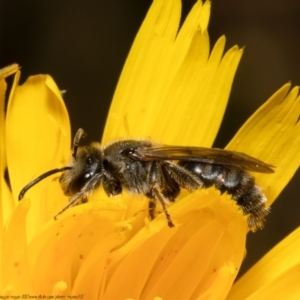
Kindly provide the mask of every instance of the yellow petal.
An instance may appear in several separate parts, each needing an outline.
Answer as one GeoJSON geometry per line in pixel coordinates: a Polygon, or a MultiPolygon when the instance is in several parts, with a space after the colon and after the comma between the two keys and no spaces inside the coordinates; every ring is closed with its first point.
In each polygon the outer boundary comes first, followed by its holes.
{"type": "Polygon", "coordinates": [[[187,53],[186,59],[180,67],[165,97],[158,106],[158,117],[153,117],[160,122],[152,122],[151,132],[164,144],[173,144],[185,146],[190,145],[198,145],[210,147],[214,140],[218,131],[227,103],[234,75],[243,51],[235,47],[231,49],[222,57],[225,44],[225,38],[223,37],[217,42],[208,60],[203,64],[199,58],[193,53],[203,34],[200,32],[196,32],[194,38],[191,42],[191,51],[187,53]]]}
{"type": "Polygon", "coordinates": [[[260,299],[271,299],[269,298],[276,299],[299,299],[300,297],[299,277],[300,267],[300,263],[296,264],[288,270],[279,276],[270,284],[265,286],[258,290],[246,299],[253,299],[251,300],[260,299]]]}
{"type": "MultiPolygon", "coordinates": [[[[160,92],[164,80],[158,80],[168,78],[166,73],[167,67],[162,72],[161,67],[165,59],[169,57],[167,64],[169,67],[171,62],[170,55],[179,25],[181,9],[181,0],[156,0],[152,5],[147,15],[137,36],[127,59],[116,90],[107,121],[103,138],[104,143],[114,137],[133,135],[137,134],[137,136],[144,135],[142,130],[139,135],[136,132],[137,128],[131,124],[136,124],[135,118],[143,119],[140,116],[141,112],[148,115],[148,108],[152,111],[155,109],[155,98],[152,93],[160,92]],[[147,108],[147,112],[143,112],[144,108],[147,108]],[[130,118],[127,114],[131,112],[130,118]],[[160,83],[160,88],[156,85],[160,83]]],[[[174,61],[176,65],[179,63],[174,61]]]]}
{"type": "Polygon", "coordinates": [[[157,296],[163,299],[195,299],[200,295],[207,293],[214,299],[216,295],[224,298],[230,288],[240,266],[244,253],[246,226],[246,219],[237,214],[234,202],[229,200],[229,196],[220,197],[218,192],[212,189],[204,191],[198,191],[182,199],[170,208],[170,213],[178,226],[171,229],[165,226],[166,218],[162,215],[151,222],[122,247],[111,253],[110,266],[107,277],[107,287],[101,299],[117,299],[119,295],[134,299],[153,299],[157,296]],[[130,274],[135,274],[133,280],[130,274]]]}
{"type": "MultiPolygon", "coordinates": [[[[56,287],[57,283],[62,280],[66,285],[66,289],[65,293],[69,295],[72,293],[73,283],[75,281],[74,287],[76,291],[89,295],[88,289],[93,296],[94,289],[87,282],[91,275],[90,270],[95,277],[95,271],[97,267],[105,265],[107,254],[125,239],[122,236],[115,228],[116,219],[119,219],[122,211],[118,204],[111,203],[109,210],[105,203],[90,203],[75,207],[71,210],[67,211],[59,217],[57,221],[50,221],[37,233],[28,247],[28,259],[31,271],[31,281],[35,292],[38,293],[50,294],[56,287]],[[81,282],[84,275],[85,285],[81,282]]],[[[94,285],[101,284],[101,274],[98,268],[99,276],[94,285]]]]}
{"type": "Polygon", "coordinates": [[[56,298],[59,298],[59,296],[64,295],[65,295],[65,292],[67,288],[67,286],[66,282],[65,282],[61,280],[62,281],[59,281],[55,283],[51,294],[56,298]]]}
{"type": "Polygon", "coordinates": [[[82,294],[86,297],[90,299],[98,299],[99,291],[101,292],[105,287],[106,279],[106,272],[107,268],[110,264],[109,255],[113,248],[117,246],[121,243],[120,237],[112,234],[99,240],[97,244],[92,248],[87,257],[83,262],[79,270],[74,283],[72,291],[72,295],[77,295],[82,294]],[[97,280],[95,280],[95,274],[97,274],[97,280]]]}
{"type": "Polygon", "coordinates": [[[29,293],[32,292],[32,287],[30,277],[28,260],[27,255],[27,236],[25,224],[26,217],[30,206],[27,200],[20,202],[14,211],[9,222],[5,228],[1,256],[2,263],[1,268],[2,287],[8,286],[12,286],[14,294],[20,294],[25,291],[29,293]]]}
{"type": "MultiPolygon", "coordinates": [[[[66,165],[69,156],[70,142],[70,128],[68,115],[59,91],[51,77],[46,75],[40,75],[31,77],[21,86],[17,85],[20,74],[17,73],[13,87],[10,96],[7,112],[6,129],[7,151],[7,158],[13,195],[16,202],[20,191],[24,186],[35,178],[48,170],[66,165]]],[[[62,193],[58,184],[51,182],[51,177],[43,181],[28,192],[27,197],[34,200],[28,218],[28,222],[36,229],[54,213],[53,207],[57,207],[57,202],[62,201],[62,193]],[[48,196],[52,196],[51,202],[48,196]]]]}
{"type": "Polygon", "coordinates": [[[281,88],[264,104],[259,108],[243,126],[226,148],[246,153],[260,159],[265,162],[276,166],[275,170],[275,174],[255,174],[256,181],[263,187],[270,205],[287,184],[299,167],[300,163],[300,123],[298,120],[300,112],[300,98],[298,95],[299,88],[297,86],[290,91],[290,84],[286,84],[281,88]]]}
{"type": "Polygon", "coordinates": [[[243,276],[233,287],[229,294],[228,299],[232,300],[237,299],[300,299],[300,287],[299,283],[300,273],[300,258],[299,254],[300,244],[300,228],[298,228],[270,251],[243,276]]]}
{"type": "Polygon", "coordinates": [[[1,69],[0,70],[0,80],[1,80],[17,72],[19,68],[18,64],[13,64],[11,65],[10,65],[1,69]]]}
{"type": "Polygon", "coordinates": [[[5,287],[0,291],[0,295],[3,296],[12,296],[14,291],[14,287],[10,285],[9,285],[5,287]]]}
{"type": "Polygon", "coordinates": [[[222,60],[225,42],[225,38],[221,38],[216,44],[209,58],[209,44],[207,30],[210,11],[210,2],[197,2],[184,23],[177,36],[178,24],[178,17],[180,13],[180,1],[174,0],[170,1],[156,0],[151,8],[137,36],[126,63],[116,90],[105,129],[103,141],[118,137],[150,137],[155,140],[166,144],[210,146],[214,140],[223,116],[232,82],[242,51],[235,47],[228,51],[222,60]]]}
{"type": "Polygon", "coordinates": [[[5,96],[7,85],[5,79],[8,76],[14,73],[18,70],[18,64],[13,64],[13,65],[0,69],[0,171],[1,175],[0,180],[0,237],[0,248],[2,248],[3,227],[6,222],[8,218],[11,214],[14,207],[14,203],[12,197],[11,192],[7,183],[4,176],[7,170],[6,150],[5,129],[5,96]]]}
{"type": "MultiPolygon", "coordinates": [[[[4,174],[5,168],[7,167],[6,156],[6,151],[5,130],[5,95],[7,87],[6,83],[5,78],[13,74],[18,70],[18,64],[14,64],[7,67],[0,69],[0,170],[1,174],[4,174]]],[[[6,186],[6,182],[2,182],[3,177],[1,175],[0,188],[0,196],[3,192],[2,189],[5,184],[6,186]]],[[[5,194],[2,196],[5,197],[5,194]]]]}

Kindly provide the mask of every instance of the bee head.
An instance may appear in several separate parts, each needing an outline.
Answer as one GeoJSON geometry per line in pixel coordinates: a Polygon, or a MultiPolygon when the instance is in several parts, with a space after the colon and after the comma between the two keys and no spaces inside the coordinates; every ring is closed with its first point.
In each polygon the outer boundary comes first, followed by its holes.
{"type": "Polygon", "coordinates": [[[76,154],[76,156],[72,155],[71,159],[70,168],[64,171],[59,180],[63,191],[66,195],[71,196],[79,192],[94,175],[101,173],[101,157],[102,155],[100,145],[97,143],[92,143],[90,146],[78,147],[76,154]]]}

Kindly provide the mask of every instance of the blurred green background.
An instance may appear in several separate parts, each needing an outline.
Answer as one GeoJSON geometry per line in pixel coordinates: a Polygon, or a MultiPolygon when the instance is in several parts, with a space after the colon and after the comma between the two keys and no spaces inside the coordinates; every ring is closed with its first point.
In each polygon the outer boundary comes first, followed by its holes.
{"type": "MultiPolygon", "coordinates": [[[[100,139],[109,106],[125,59],[140,25],[152,1],[146,0],[88,0],[84,1],[72,0],[56,0],[30,1],[14,0],[7,1],[1,0],[0,5],[0,67],[16,62],[22,66],[22,82],[30,75],[45,73],[52,75],[60,88],[68,90],[64,98],[70,114],[73,134],[80,126],[89,134],[87,141],[100,139]]],[[[255,110],[272,94],[285,83],[290,81],[295,85],[300,84],[300,30],[300,2],[296,0],[283,1],[279,0],[239,0],[213,0],[212,5],[212,14],[209,29],[211,45],[224,33],[227,39],[227,49],[236,44],[246,49],[237,72],[228,106],[220,132],[215,143],[216,147],[224,147],[238,129],[255,110]]],[[[241,271],[242,273],[268,250],[300,224],[300,198],[299,193],[300,171],[296,175],[272,207],[272,212],[268,218],[265,229],[254,234],[250,233],[247,245],[247,255],[241,271]]],[[[183,14],[186,15],[195,1],[183,0],[183,14]]]]}

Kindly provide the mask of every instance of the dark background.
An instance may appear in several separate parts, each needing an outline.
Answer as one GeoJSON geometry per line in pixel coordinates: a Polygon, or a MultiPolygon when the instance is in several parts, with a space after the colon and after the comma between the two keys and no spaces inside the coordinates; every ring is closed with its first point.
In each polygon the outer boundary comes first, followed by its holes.
{"type": "MultiPolygon", "coordinates": [[[[52,75],[60,88],[68,91],[64,98],[70,114],[73,132],[80,127],[85,129],[90,140],[100,140],[107,113],[120,72],[136,33],[152,1],[146,0],[88,0],[84,1],[72,0],[52,0],[34,1],[0,0],[0,67],[16,62],[22,66],[22,82],[30,75],[45,73],[52,75]]],[[[300,84],[299,68],[300,64],[300,2],[296,0],[239,0],[213,0],[212,5],[212,15],[209,30],[212,46],[220,35],[225,34],[227,39],[227,49],[236,44],[241,47],[245,46],[245,51],[234,82],[228,108],[219,134],[214,146],[224,147],[242,124],[267,98],[286,82],[290,81],[295,85],[300,84]]],[[[268,250],[300,224],[300,202],[299,191],[300,171],[297,174],[275,203],[264,230],[253,234],[249,234],[246,259],[242,268],[242,273],[268,250]]],[[[185,15],[195,1],[183,0],[183,11],[185,15]]]]}

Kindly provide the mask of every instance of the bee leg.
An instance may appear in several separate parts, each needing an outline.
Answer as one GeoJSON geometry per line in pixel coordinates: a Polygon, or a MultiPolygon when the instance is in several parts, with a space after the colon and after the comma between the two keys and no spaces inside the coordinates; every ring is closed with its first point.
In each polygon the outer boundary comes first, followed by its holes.
{"type": "Polygon", "coordinates": [[[85,196],[83,196],[81,200],[81,204],[87,203],[88,202],[88,198],[85,196]]]}
{"type": "MultiPolygon", "coordinates": [[[[150,199],[154,199],[160,203],[163,210],[166,216],[168,225],[170,227],[174,227],[171,217],[167,209],[168,202],[173,200],[173,195],[175,198],[178,193],[178,187],[176,183],[172,182],[172,178],[166,178],[161,163],[154,160],[151,165],[150,171],[148,177],[148,185],[151,186],[150,191],[146,194],[150,199]]],[[[151,219],[152,217],[151,212],[149,211],[151,219]]],[[[153,209],[153,214],[155,211],[153,209]]]]}
{"type": "Polygon", "coordinates": [[[68,204],[60,211],[54,216],[55,221],[56,220],[58,216],[71,207],[77,204],[79,200],[84,199],[88,200],[87,199],[87,193],[92,190],[100,183],[101,176],[102,175],[98,174],[94,176],[83,186],[83,187],[81,190],[72,197],[70,199],[68,204]]]}
{"type": "Polygon", "coordinates": [[[180,165],[178,165],[168,161],[164,161],[162,165],[163,165],[163,168],[169,175],[179,186],[179,187],[184,188],[190,191],[193,191],[199,188],[203,188],[204,184],[202,180],[196,176],[191,172],[180,165]]]}
{"type": "MultiPolygon", "coordinates": [[[[88,202],[88,198],[85,196],[81,197],[83,198],[77,200],[75,204],[74,202],[74,205],[71,206],[73,206],[80,205],[88,202]]],[[[73,199],[71,198],[68,200],[70,201],[73,199]]]]}
{"type": "Polygon", "coordinates": [[[155,214],[156,204],[155,200],[149,199],[148,208],[149,216],[152,221],[155,218],[155,214]]]}
{"type": "Polygon", "coordinates": [[[77,193],[76,195],[71,198],[70,199],[68,204],[60,211],[54,216],[54,220],[57,220],[57,217],[63,213],[65,211],[71,207],[77,204],[77,203],[81,198],[82,200],[83,195],[82,192],[77,193]]]}
{"type": "Polygon", "coordinates": [[[169,227],[173,227],[175,226],[171,219],[171,217],[167,209],[167,202],[163,197],[161,193],[155,188],[152,189],[152,194],[155,199],[160,203],[164,212],[166,216],[168,225],[169,227]]]}

